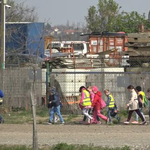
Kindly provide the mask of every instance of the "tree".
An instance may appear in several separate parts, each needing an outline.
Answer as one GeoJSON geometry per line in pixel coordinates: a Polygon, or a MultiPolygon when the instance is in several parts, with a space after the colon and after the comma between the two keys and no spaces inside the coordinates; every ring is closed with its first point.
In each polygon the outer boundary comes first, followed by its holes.
{"type": "Polygon", "coordinates": [[[126,12],[122,12],[118,17],[116,22],[116,26],[114,31],[123,31],[127,33],[133,33],[138,32],[138,29],[139,25],[143,24],[147,30],[148,29],[150,28],[150,25],[148,21],[145,16],[145,14],[141,15],[134,11],[133,11],[128,13],[126,12]]]}
{"type": "Polygon", "coordinates": [[[147,18],[146,20],[145,14],[141,15],[134,11],[128,13],[124,11],[120,12],[121,7],[113,0],[99,0],[97,7],[97,9],[95,6],[91,6],[88,10],[88,15],[85,17],[87,24],[88,29],[93,32],[101,32],[105,31],[116,32],[123,31],[129,33],[138,31],[138,27],[140,24],[144,24],[145,28],[148,29],[150,28],[150,23],[149,25],[147,18]]]}
{"type": "Polygon", "coordinates": [[[91,31],[99,31],[99,32],[111,30],[113,29],[116,22],[117,17],[120,9],[121,8],[117,3],[112,0],[99,0],[98,6],[97,10],[95,6],[91,6],[88,10],[88,16],[85,17],[87,24],[88,29],[91,31]]]}
{"type": "Polygon", "coordinates": [[[85,17],[87,24],[88,31],[89,30],[93,32],[100,31],[100,21],[98,15],[98,13],[95,7],[96,6],[91,6],[88,10],[88,15],[89,16],[85,17]]]}
{"type": "Polygon", "coordinates": [[[6,17],[6,21],[9,22],[34,22],[38,21],[38,17],[36,12],[35,7],[30,7],[25,4],[25,2],[17,3],[16,4],[15,0],[8,0],[7,4],[11,6],[11,8],[9,9],[7,9],[6,17]]]}

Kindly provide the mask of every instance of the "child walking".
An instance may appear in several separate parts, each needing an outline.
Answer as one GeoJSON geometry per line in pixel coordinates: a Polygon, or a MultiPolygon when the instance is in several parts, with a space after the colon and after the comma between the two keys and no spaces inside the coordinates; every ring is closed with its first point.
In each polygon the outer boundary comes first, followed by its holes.
{"type": "Polygon", "coordinates": [[[54,118],[55,113],[57,113],[58,116],[61,122],[61,124],[64,124],[64,120],[62,116],[60,111],[60,107],[61,103],[60,102],[60,98],[58,94],[58,93],[55,88],[52,88],[50,92],[50,96],[49,101],[50,99],[49,103],[51,106],[50,105],[51,109],[49,111],[49,120],[48,124],[52,124],[52,121],[55,121],[54,118]]]}
{"type": "Polygon", "coordinates": [[[109,123],[112,124],[112,117],[116,118],[118,121],[119,123],[120,119],[118,116],[116,110],[117,112],[117,107],[115,103],[114,99],[112,95],[108,89],[107,89],[103,91],[105,92],[104,93],[107,97],[107,101],[106,105],[108,108],[107,115],[109,119],[109,123]]]}
{"type": "Polygon", "coordinates": [[[150,123],[150,87],[147,91],[149,95],[147,98],[148,99],[149,109],[149,125],[150,123]]]}
{"type": "Polygon", "coordinates": [[[100,91],[97,90],[99,89],[95,86],[94,85],[92,89],[94,93],[95,94],[93,103],[92,104],[93,110],[94,110],[93,114],[93,118],[92,122],[96,122],[97,120],[97,116],[106,121],[106,124],[108,122],[108,118],[105,116],[101,114],[101,103],[102,97],[101,99],[102,95],[100,91]]]}
{"type": "MultiPolygon", "coordinates": [[[[89,91],[91,103],[93,102],[94,98],[94,94],[92,90],[92,88],[93,87],[89,86],[87,88],[88,93],[89,91]]],[[[84,124],[87,118],[84,114],[84,117],[81,123],[84,124]]],[[[88,112],[89,115],[91,111],[91,107],[88,112]]],[[[88,121],[89,121],[89,120],[88,119],[88,121]]]]}
{"type": "Polygon", "coordinates": [[[142,123],[142,125],[146,124],[146,120],[144,119],[142,114],[141,113],[139,109],[138,100],[138,96],[133,86],[131,85],[130,84],[127,88],[129,91],[131,95],[129,101],[128,105],[127,103],[127,108],[129,108],[128,118],[127,119],[124,123],[125,124],[129,124],[129,122],[131,118],[132,114],[134,111],[138,114],[142,121],[141,125],[142,123]]]}
{"type": "Polygon", "coordinates": [[[89,113],[90,108],[91,110],[91,105],[92,105],[89,92],[88,92],[84,86],[82,86],[79,88],[79,92],[81,93],[81,99],[79,105],[82,110],[83,115],[87,117],[88,119],[88,123],[90,123],[92,119],[92,118],[89,113]]]}
{"type": "MultiPolygon", "coordinates": [[[[142,114],[144,119],[145,119],[144,112],[143,114],[143,109],[147,104],[148,106],[148,103],[144,92],[143,92],[141,87],[139,86],[138,85],[135,89],[137,93],[138,97],[138,101],[139,109],[141,113],[142,114]]],[[[139,121],[139,117],[137,113],[135,113],[136,117],[136,121],[131,122],[134,124],[135,123],[136,124],[137,123],[138,125],[139,121]]]]}

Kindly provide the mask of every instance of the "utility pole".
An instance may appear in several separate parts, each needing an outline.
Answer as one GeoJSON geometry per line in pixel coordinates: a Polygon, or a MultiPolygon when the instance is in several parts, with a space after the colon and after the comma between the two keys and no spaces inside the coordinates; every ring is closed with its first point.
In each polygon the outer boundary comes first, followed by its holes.
{"type": "Polygon", "coordinates": [[[1,59],[0,65],[1,63],[0,67],[1,69],[5,69],[5,6],[7,2],[7,0],[1,0],[1,57],[0,61],[1,59]]]}

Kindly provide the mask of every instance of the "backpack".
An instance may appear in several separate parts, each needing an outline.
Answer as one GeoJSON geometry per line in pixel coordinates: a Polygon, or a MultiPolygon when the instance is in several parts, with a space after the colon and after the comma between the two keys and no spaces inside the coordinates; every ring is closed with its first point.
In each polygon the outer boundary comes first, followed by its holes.
{"type": "Polygon", "coordinates": [[[0,124],[4,123],[4,121],[1,115],[0,116],[0,124]]]}
{"type": "Polygon", "coordinates": [[[100,105],[102,110],[103,109],[107,106],[106,105],[105,101],[101,98],[100,105]]]}

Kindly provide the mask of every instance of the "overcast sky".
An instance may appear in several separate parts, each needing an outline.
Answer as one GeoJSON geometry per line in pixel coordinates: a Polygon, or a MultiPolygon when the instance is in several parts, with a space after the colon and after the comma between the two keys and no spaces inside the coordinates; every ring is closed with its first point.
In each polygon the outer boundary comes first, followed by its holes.
{"type": "MultiPolygon", "coordinates": [[[[70,24],[74,22],[80,22],[85,23],[84,15],[85,17],[87,14],[87,10],[91,5],[97,6],[98,2],[98,0],[15,0],[16,2],[25,1],[26,4],[32,6],[36,7],[37,12],[39,17],[39,21],[44,22],[49,20],[49,22],[53,25],[62,24],[66,24],[68,19],[70,24]]],[[[122,5],[122,10],[129,12],[134,11],[136,11],[141,14],[145,13],[146,15],[146,17],[148,17],[148,13],[150,9],[150,0],[115,0],[121,7],[122,5]]]]}

